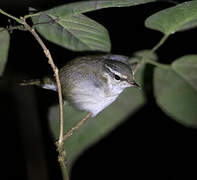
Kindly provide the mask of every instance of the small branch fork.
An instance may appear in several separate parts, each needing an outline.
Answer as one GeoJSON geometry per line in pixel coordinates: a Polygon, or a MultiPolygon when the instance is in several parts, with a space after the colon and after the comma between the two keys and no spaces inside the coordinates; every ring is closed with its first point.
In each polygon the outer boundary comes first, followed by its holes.
{"type": "Polygon", "coordinates": [[[66,153],[63,148],[63,144],[65,140],[72,135],[74,131],[75,131],[83,125],[92,115],[91,111],[70,130],[64,135],[63,128],[63,104],[61,86],[59,76],[59,71],[54,62],[50,53],[50,52],[45,45],[34,29],[27,24],[25,18],[21,17],[20,20],[22,21],[22,25],[23,23],[25,29],[31,33],[38,42],[42,48],[45,54],[48,59],[48,62],[52,68],[54,72],[54,75],[56,80],[58,92],[59,100],[60,118],[60,130],[59,139],[56,143],[57,149],[59,153],[58,159],[60,166],[62,170],[62,173],[64,180],[69,180],[69,179],[65,164],[65,155],[66,153]]]}
{"type": "Polygon", "coordinates": [[[34,29],[29,26],[26,22],[24,18],[21,18],[23,24],[26,30],[28,30],[33,35],[40,45],[44,51],[45,54],[48,59],[48,61],[52,68],[53,69],[56,80],[58,92],[59,99],[60,117],[60,133],[58,142],[55,144],[58,146],[59,152],[63,153],[62,152],[64,151],[62,145],[63,147],[63,142],[69,137],[72,135],[74,131],[75,131],[83,125],[87,120],[88,119],[92,116],[92,113],[90,112],[81,120],[72,128],[64,135],[63,132],[63,102],[62,97],[61,86],[59,76],[58,69],[55,65],[53,61],[52,57],[49,50],[47,48],[43,42],[34,29]]]}
{"type": "Polygon", "coordinates": [[[63,136],[63,104],[61,86],[59,76],[59,71],[54,62],[50,53],[50,52],[45,45],[34,29],[27,24],[25,18],[21,17],[20,20],[22,21],[22,25],[23,23],[25,29],[31,33],[38,42],[42,48],[45,54],[48,59],[48,62],[52,68],[54,72],[55,79],[56,79],[59,101],[60,117],[60,130],[59,139],[56,143],[57,149],[59,153],[58,158],[59,163],[62,170],[62,173],[64,180],[69,180],[68,174],[67,171],[65,164],[65,152],[63,148],[63,141],[64,143],[63,136]]]}
{"type": "Polygon", "coordinates": [[[62,146],[63,144],[63,105],[62,94],[60,81],[59,76],[59,71],[55,64],[54,63],[54,62],[50,53],[50,52],[45,45],[41,39],[38,35],[33,28],[32,28],[26,23],[25,19],[21,17],[22,22],[25,28],[26,29],[31,33],[38,42],[42,48],[45,54],[48,59],[48,62],[52,68],[54,72],[54,75],[56,80],[58,92],[59,100],[60,116],[60,133],[59,137],[58,144],[62,146]]]}
{"type": "Polygon", "coordinates": [[[62,152],[64,152],[63,147],[63,142],[69,137],[73,134],[74,130],[75,131],[83,125],[87,120],[88,119],[92,116],[92,113],[90,112],[81,120],[72,128],[64,135],[63,132],[63,102],[62,97],[61,86],[59,76],[58,69],[55,65],[53,61],[52,57],[49,50],[47,48],[41,39],[35,31],[34,29],[29,26],[26,22],[24,18],[21,18],[23,24],[26,30],[27,29],[33,35],[40,45],[44,51],[45,54],[48,59],[48,61],[52,68],[53,69],[56,80],[58,92],[59,99],[60,117],[60,130],[59,139],[57,143],[55,144],[57,145],[59,150],[58,151],[62,153],[62,152]]]}
{"type": "Polygon", "coordinates": [[[11,29],[10,29],[11,27],[8,28],[11,30],[18,29],[22,30],[26,30],[30,32],[41,46],[45,54],[48,59],[48,62],[52,68],[53,72],[54,70],[54,74],[56,81],[57,87],[59,100],[60,118],[60,130],[59,139],[56,143],[57,149],[59,153],[58,158],[59,163],[62,171],[63,179],[65,180],[69,180],[69,179],[65,163],[65,152],[63,148],[63,104],[61,86],[59,76],[59,71],[54,62],[50,53],[50,52],[45,45],[42,40],[38,35],[34,29],[26,23],[26,19],[32,16],[35,16],[40,14],[38,13],[31,15],[27,15],[23,17],[18,18],[9,14],[1,9],[0,8],[0,13],[3,14],[8,17],[15,20],[15,21],[24,26],[24,28],[20,25],[11,29]]]}
{"type": "Polygon", "coordinates": [[[48,59],[48,62],[53,70],[56,81],[58,93],[59,101],[60,125],[60,129],[59,138],[57,142],[56,143],[58,154],[59,152],[58,159],[62,171],[63,179],[65,180],[69,180],[69,178],[66,167],[65,162],[65,155],[66,153],[63,148],[63,144],[65,140],[72,135],[74,131],[75,131],[79,128],[86,122],[88,118],[92,116],[92,113],[89,113],[80,121],[70,130],[64,135],[63,128],[63,103],[61,86],[59,76],[59,71],[54,62],[50,53],[50,52],[34,29],[26,23],[26,19],[30,17],[35,15],[35,16],[40,14],[27,15],[23,17],[18,18],[7,13],[1,9],[0,8],[0,13],[3,14],[8,17],[17,21],[20,25],[13,27],[8,27],[8,30],[13,31],[11,30],[17,29],[26,31],[26,30],[30,32],[41,46],[45,54],[48,59]]]}

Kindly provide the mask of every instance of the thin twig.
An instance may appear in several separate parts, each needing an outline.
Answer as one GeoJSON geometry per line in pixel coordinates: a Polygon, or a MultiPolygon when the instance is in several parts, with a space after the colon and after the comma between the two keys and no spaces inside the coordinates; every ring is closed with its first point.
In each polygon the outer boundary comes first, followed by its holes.
{"type": "Polygon", "coordinates": [[[21,24],[22,24],[22,23],[21,19],[14,17],[16,16],[12,16],[12,15],[7,13],[1,9],[0,8],[0,13],[3,14],[8,17],[15,20],[16,21],[21,24]]]}
{"type": "Polygon", "coordinates": [[[60,118],[60,131],[59,138],[58,142],[56,142],[58,152],[59,152],[58,160],[62,171],[62,173],[64,180],[68,180],[69,179],[67,171],[64,160],[65,156],[65,152],[63,148],[63,104],[61,86],[59,76],[58,67],[57,69],[56,65],[55,65],[49,50],[47,48],[43,42],[34,29],[27,24],[25,18],[20,17],[25,28],[26,29],[31,33],[38,42],[42,48],[45,54],[48,59],[48,62],[52,68],[54,72],[54,74],[56,81],[58,93],[59,99],[60,118]]]}
{"type": "Polygon", "coordinates": [[[15,26],[9,25],[9,27],[8,25],[6,29],[11,33],[14,31],[12,30],[17,30],[26,31],[26,30],[23,25],[19,25],[15,26]]]}
{"type": "Polygon", "coordinates": [[[50,53],[50,52],[45,45],[41,39],[35,31],[34,29],[29,26],[26,22],[24,18],[21,18],[22,21],[25,28],[26,29],[33,35],[38,42],[42,48],[45,54],[48,59],[48,61],[52,68],[54,72],[54,75],[56,80],[58,92],[59,100],[60,117],[60,132],[59,139],[58,141],[61,146],[63,143],[63,102],[62,97],[61,86],[60,82],[58,69],[54,63],[54,62],[50,53]]]}
{"type": "Polygon", "coordinates": [[[71,129],[64,135],[63,140],[63,141],[67,140],[68,137],[72,135],[74,131],[75,131],[83,125],[87,120],[89,118],[92,116],[92,113],[90,112],[81,120],[71,129]]]}

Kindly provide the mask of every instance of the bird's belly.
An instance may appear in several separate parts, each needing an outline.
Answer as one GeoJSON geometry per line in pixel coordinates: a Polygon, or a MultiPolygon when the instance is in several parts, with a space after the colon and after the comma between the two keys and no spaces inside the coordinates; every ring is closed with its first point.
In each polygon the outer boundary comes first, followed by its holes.
{"type": "Polygon", "coordinates": [[[114,102],[117,97],[117,96],[115,97],[109,97],[104,99],[102,98],[98,98],[90,101],[86,103],[87,102],[84,102],[83,107],[85,107],[85,110],[89,112],[92,112],[93,114],[93,116],[95,116],[104,109],[108,106],[113,102],[114,102]]]}
{"type": "Polygon", "coordinates": [[[118,96],[119,95],[110,96],[106,96],[106,94],[100,92],[96,93],[94,91],[93,96],[91,93],[85,94],[79,93],[79,92],[73,96],[75,98],[73,99],[72,100],[72,104],[78,109],[88,112],[92,112],[93,114],[93,116],[95,116],[105,108],[111,104],[118,96]]]}
{"type": "Polygon", "coordinates": [[[84,101],[80,103],[81,105],[80,109],[84,110],[88,112],[92,112],[93,114],[93,116],[95,116],[104,109],[112,103],[117,97],[116,95],[116,97],[112,97],[103,99],[104,98],[98,98],[98,97],[95,99],[89,99],[88,101],[84,101]]]}

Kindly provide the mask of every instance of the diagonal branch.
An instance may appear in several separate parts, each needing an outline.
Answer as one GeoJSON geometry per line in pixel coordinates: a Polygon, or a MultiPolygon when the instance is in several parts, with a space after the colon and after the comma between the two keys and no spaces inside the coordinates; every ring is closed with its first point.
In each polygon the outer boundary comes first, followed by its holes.
{"type": "Polygon", "coordinates": [[[66,141],[68,137],[70,137],[73,133],[75,131],[83,125],[92,115],[92,113],[90,112],[81,120],[72,128],[64,135],[63,140],[64,141],[66,141]]]}

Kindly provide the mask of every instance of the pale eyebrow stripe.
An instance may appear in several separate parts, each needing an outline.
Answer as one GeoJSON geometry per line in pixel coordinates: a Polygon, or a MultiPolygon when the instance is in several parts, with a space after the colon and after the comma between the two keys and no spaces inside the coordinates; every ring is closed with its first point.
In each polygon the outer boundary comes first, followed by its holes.
{"type": "Polygon", "coordinates": [[[110,71],[116,75],[117,75],[123,79],[127,79],[127,76],[123,75],[120,73],[114,70],[107,65],[106,66],[110,71]]]}

